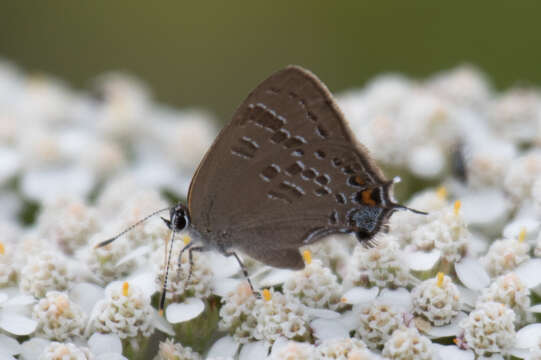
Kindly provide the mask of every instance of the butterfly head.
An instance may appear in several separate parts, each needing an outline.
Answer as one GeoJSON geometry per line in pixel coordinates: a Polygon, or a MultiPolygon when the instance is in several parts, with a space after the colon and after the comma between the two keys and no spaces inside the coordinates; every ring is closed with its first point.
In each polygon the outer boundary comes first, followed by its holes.
{"type": "Polygon", "coordinates": [[[187,228],[190,224],[190,219],[187,207],[179,202],[178,204],[170,209],[170,218],[166,219],[162,217],[162,219],[166,224],[168,228],[177,232],[181,231],[187,228]]]}

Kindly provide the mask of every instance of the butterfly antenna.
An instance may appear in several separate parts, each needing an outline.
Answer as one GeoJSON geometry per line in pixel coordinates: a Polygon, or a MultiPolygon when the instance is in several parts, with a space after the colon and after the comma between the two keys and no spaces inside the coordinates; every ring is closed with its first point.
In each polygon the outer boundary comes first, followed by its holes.
{"type": "MultiPolygon", "coordinates": [[[[174,238],[176,233],[174,229],[173,228],[169,241],[169,253],[167,257],[167,261],[166,270],[164,278],[162,285],[162,290],[159,305],[159,314],[163,316],[163,311],[165,303],[166,294],[167,286],[168,276],[170,265],[170,263],[172,255],[174,238]]],[[[174,222],[174,219],[170,220],[174,222]]],[[[167,248],[167,243],[166,246],[167,248]]]]}
{"type": "Polygon", "coordinates": [[[97,248],[105,246],[111,243],[125,234],[132,230],[137,226],[144,222],[150,218],[158,214],[169,210],[174,207],[168,207],[156,211],[147,216],[133,224],[123,231],[115,236],[109,239],[99,243],[94,247],[97,248]]]}
{"type": "MultiPolygon", "coordinates": [[[[428,215],[428,213],[426,212],[410,208],[400,204],[393,202],[391,198],[391,203],[392,207],[397,209],[410,211],[417,214],[424,215],[428,215]]],[[[401,178],[399,176],[395,176],[392,180],[388,181],[384,186],[388,189],[394,184],[401,182],[401,178]]]]}

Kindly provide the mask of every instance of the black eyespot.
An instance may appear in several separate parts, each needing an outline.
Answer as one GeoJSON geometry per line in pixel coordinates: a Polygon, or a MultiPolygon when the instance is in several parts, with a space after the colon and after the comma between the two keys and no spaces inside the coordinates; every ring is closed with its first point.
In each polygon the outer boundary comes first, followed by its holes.
{"type": "Polygon", "coordinates": [[[176,231],[180,231],[184,229],[186,227],[187,223],[187,218],[184,216],[180,216],[175,218],[175,229],[176,231]]]}

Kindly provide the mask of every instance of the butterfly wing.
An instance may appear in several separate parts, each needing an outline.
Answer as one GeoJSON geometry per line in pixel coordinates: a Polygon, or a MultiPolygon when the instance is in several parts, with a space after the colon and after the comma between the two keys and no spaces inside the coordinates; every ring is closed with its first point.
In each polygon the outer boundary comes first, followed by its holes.
{"type": "Polygon", "coordinates": [[[291,66],[272,75],[258,86],[237,109],[231,122],[223,129],[206,155],[193,177],[188,196],[188,204],[192,225],[206,240],[221,248],[235,247],[272,266],[295,268],[302,267],[302,261],[297,249],[326,235],[339,232],[360,232],[362,237],[371,238],[394,209],[388,195],[389,185],[362,145],[357,144],[345,120],[324,84],[311,73],[299,67],[291,66]]]}

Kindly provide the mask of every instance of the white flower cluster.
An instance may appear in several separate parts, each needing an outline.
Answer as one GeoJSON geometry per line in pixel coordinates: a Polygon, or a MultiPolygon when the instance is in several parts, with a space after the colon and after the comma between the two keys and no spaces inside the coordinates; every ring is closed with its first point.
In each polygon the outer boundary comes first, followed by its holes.
{"type": "Polygon", "coordinates": [[[131,286],[126,282],[120,287],[118,283],[111,286],[106,290],[107,294],[105,299],[99,301],[95,306],[90,319],[93,331],[104,333],[113,333],[119,336],[121,339],[132,338],[139,336],[149,337],[154,330],[154,325],[152,321],[153,315],[153,311],[148,299],[142,291],[135,286],[131,286]]]}
{"type": "Polygon", "coordinates": [[[38,228],[43,238],[47,238],[58,245],[65,253],[70,254],[83,246],[87,245],[88,237],[98,230],[98,221],[96,211],[79,199],[58,198],[54,203],[47,204],[40,215],[38,222],[38,228]]]}
{"type": "Polygon", "coordinates": [[[496,302],[504,304],[515,312],[515,323],[519,324],[530,321],[532,315],[529,310],[531,304],[530,295],[530,291],[513,272],[509,274],[500,276],[488,287],[483,290],[477,301],[480,302],[496,302]]]}
{"type": "Polygon", "coordinates": [[[22,291],[39,298],[44,296],[49,290],[58,290],[62,291],[67,289],[71,280],[72,276],[68,270],[67,261],[60,255],[56,252],[52,251],[44,251],[29,258],[27,263],[21,270],[19,286],[22,291]]]}
{"type": "Polygon", "coordinates": [[[514,325],[515,317],[513,311],[503,304],[495,302],[482,302],[477,305],[475,310],[470,313],[468,317],[459,324],[464,330],[464,338],[468,346],[472,348],[477,354],[482,356],[497,353],[505,353],[510,350],[514,343],[516,334],[514,325]]]}
{"type": "Polygon", "coordinates": [[[441,251],[441,258],[448,263],[452,263],[460,260],[465,253],[467,244],[470,236],[463,219],[457,209],[449,209],[445,209],[428,215],[432,218],[425,224],[420,226],[412,233],[413,243],[417,248],[426,251],[430,251],[434,249],[441,251]]]}
{"type": "Polygon", "coordinates": [[[266,290],[267,294],[263,294],[264,298],[256,299],[247,285],[241,284],[236,291],[224,299],[225,304],[220,311],[220,329],[232,331],[238,342],[246,342],[252,340],[263,340],[274,342],[281,337],[298,340],[309,338],[308,316],[298,298],[288,296],[278,292],[266,290]]]}
{"type": "Polygon", "coordinates": [[[369,348],[373,349],[377,349],[384,345],[387,340],[389,340],[395,330],[399,328],[403,323],[403,313],[398,309],[390,304],[375,304],[363,307],[360,313],[360,327],[356,330],[356,334],[364,341],[369,348]]]}
{"type": "Polygon", "coordinates": [[[491,245],[486,255],[480,259],[487,271],[492,276],[499,276],[515,269],[520,264],[525,262],[530,258],[529,253],[530,248],[529,243],[515,239],[501,239],[499,240],[495,240],[491,245]]]}
{"type": "Polygon", "coordinates": [[[358,285],[374,285],[382,288],[392,286],[407,286],[411,281],[410,275],[407,266],[403,260],[396,237],[389,235],[379,235],[376,239],[376,245],[368,249],[360,243],[356,246],[351,256],[349,268],[346,278],[351,284],[358,285]]]}
{"type": "Polygon", "coordinates": [[[323,342],[317,347],[317,351],[319,358],[326,360],[330,360],[334,359],[339,360],[345,360],[358,358],[362,358],[361,355],[362,353],[367,351],[367,347],[361,340],[353,338],[349,338],[345,339],[333,339],[327,340],[323,342]]]}
{"type": "Polygon", "coordinates": [[[143,82],[126,75],[108,74],[97,80],[92,93],[78,92],[51,78],[26,76],[0,61],[0,240],[0,359],[131,359],[137,357],[164,359],[211,359],[403,359],[470,358],[493,355],[529,359],[539,358],[541,327],[538,321],[541,259],[541,92],[523,87],[496,94],[483,75],[467,65],[418,82],[398,75],[379,76],[362,89],[340,95],[338,100],[356,135],[388,175],[401,174],[404,184],[394,186],[409,207],[430,213],[426,217],[410,211],[396,211],[368,247],[359,243],[353,234],[340,234],[302,248],[306,267],[300,271],[272,268],[240,254],[261,299],[253,294],[234,258],[194,251],[192,266],[187,252],[179,259],[180,250],[191,240],[186,234],[177,234],[172,250],[163,318],[158,312],[170,231],[157,216],[132,228],[133,224],[153,212],[171,206],[171,199],[186,198],[190,178],[216,133],[208,115],[199,111],[182,111],[157,104],[143,82]],[[96,249],[96,245],[125,229],[131,230],[112,243],[96,249]],[[228,333],[211,345],[218,334],[228,333]],[[429,183],[440,187],[421,188],[429,183]]]}
{"type": "Polygon", "coordinates": [[[158,353],[153,360],[171,360],[175,359],[182,360],[201,360],[202,358],[198,353],[194,351],[189,347],[185,347],[180,344],[175,342],[171,339],[167,339],[167,340],[160,343],[158,353]]]}
{"type": "Polygon", "coordinates": [[[338,281],[337,277],[333,274],[329,268],[322,265],[321,260],[313,259],[310,264],[306,264],[304,269],[298,272],[285,282],[283,289],[285,295],[298,298],[304,304],[310,307],[317,308],[326,308],[335,310],[344,306],[341,302],[342,288],[338,281]]]}
{"type": "Polygon", "coordinates": [[[460,297],[460,293],[457,287],[452,281],[450,277],[440,273],[437,277],[426,280],[417,285],[412,291],[413,312],[426,318],[433,324],[437,326],[448,324],[452,318],[456,316],[461,308],[460,297]]]}
{"type": "Polygon", "coordinates": [[[74,344],[70,343],[65,343],[53,342],[46,347],[40,355],[39,360],[55,360],[59,359],[76,360],[91,360],[95,359],[95,358],[86,347],[79,347],[74,344]]]}
{"type": "MultiPolygon", "coordinates": [[[[194,252],[192,264],[190,264],[188,251],[184,251],[181,258],[179,258],[181,250],[185,246],[184,242],[177,239],[173,246],[171,258],[173,260],[170,266],[168,277],[166,298],[171,301],[179,302],[188,296],[194,296],[200,298],[205,298],[211,295],[212,291],[212,287],[213,273],[208,262],[208,259],[204,253],[194,252]],[[188,282],[189,273],[191,272],[191,277],[188,282]]],[[[166,271],[167,260],[164,256],[165,248],[165,243],[154,252],[152,264],[160,264],[157,273],[156,284],[159,288],[163,282],[166,271]]]]}
{"type": "Polygon", "coordinates": [[[430,360],[434,358],[434,355],[431,346],[431,342],[427,337],[420,335],[417,329],[413,328],[408,328],[402,327],[393,332],[391,337],[387,341],[384,346],[382,353],[383,356],[390,359],[403,360],[411,360],[415,359],[424,360],[430,360]]]}
{"type": "Polygon", "coordinates": [[[82,336],[86,323],[86,315],[79,306],[71,301],[65,293],[55,291],[51,291],[34,306],[32,317],[39,322],[37,332],[40,335],[52,340],[64,341],[70,338],[78,337],[82,336]]]}

